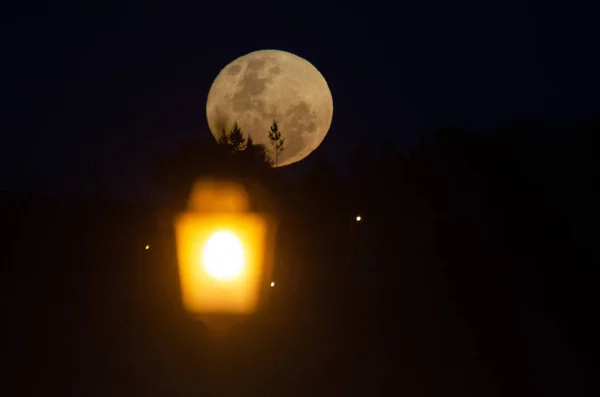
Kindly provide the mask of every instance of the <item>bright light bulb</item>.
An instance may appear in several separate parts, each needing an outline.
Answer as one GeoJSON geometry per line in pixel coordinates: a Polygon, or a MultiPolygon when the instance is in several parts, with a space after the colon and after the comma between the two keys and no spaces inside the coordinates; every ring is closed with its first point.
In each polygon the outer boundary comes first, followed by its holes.
{"type": "Polygon", "coordinates": [[[359,222],[363,219],[362,218],[361,216],[356,216],[356,221],[359,222]]]}
{"type": "Polygon", "coordinates": [[[270,286],[273,287],[275,286],[275,282],[271,282],[270,286]]]}
{"type": "Polygon", "coordinates": [[[148,246],[147,244],[145,247],[146,250],[149,250],[150,248],[149,244],[148,246]]]}
{"type": "Polygon", "coordinates": [[[244,265],[244,254],[242,245],[238,237],[233,233],[226,231],[218,231],[211,235],[204,247],[202,258],[204,267],[208,274],[217,279],[222,280],[228,280],[236,278],[242,273],[244,265]]]}

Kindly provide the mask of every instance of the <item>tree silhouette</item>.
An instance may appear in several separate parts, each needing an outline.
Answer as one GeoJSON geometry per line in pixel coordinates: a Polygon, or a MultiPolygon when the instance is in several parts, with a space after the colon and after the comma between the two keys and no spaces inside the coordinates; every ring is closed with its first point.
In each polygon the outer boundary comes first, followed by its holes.
{"type": "Polygon", "coordinates": [[[245,139],[241,128],[236,121],[228,134],[223,130],[217,142],[231,155],[237,155],[239,162],[243,163],[243,166],[248,166],[252,167],[252,164],[265,164],[272,165],[272,161],[269,156],[269,154],[264,145],[260,144],[255,144],[250,136],[246,139],[245,139]]]}
{"type": "Polygon", "coordinates": [[[227,151],[231,154],[242,151],[246,148],[247,144],[242,131],[240,127],[235,121],[230,132],[226,133],[224,129],[222,130],[221,135],[218,140],[218,143],[226,148],[227,151]]]}
{"type": "Polygon", "coordinates": [[[226,146],[228,145],[228,135],[225,130],[224,127],[221,131],[221,133],[217,141],[219,145],[226,146]]]}
{"type": "Polygon", "coordinates": [[[279,154],[284,150],[284,138],[282,138],[281,133],[278,128],[277,122],[274,119],[273,122],[268,133],[271,144],[274,148],[275,152],[275,157],[274,166],[277,167],[279,154]]]}
{"type": "Polygon", "coordinates": [[[267,150],[265,146],[261,144],[254,144],[252,139],[250,135],[249,135],[246,142],[246,146],[244,150],[244,154],[246,159],[250,161],[255,161],[259,163],[264,163],[272,165],[272,161],[267,150]]]}
{"type": "Polygon", "coordinates": [[[244,138],[241,128],[236,121],[228,133],[223,129],[217,141],[220,150],[215,150],[214,145],[198,141],[190,140],[183,142],[173,151],[156,155],[153,160],[153,167],[154,181],[163,193],[181,202],[185,201],[194,180],[205,175],[224,177],[245,178],[260,180],[265,179],[272,162],[264,145],[254,143],[251,137],[244,138]]]}
{"type": "Polygon", "coordinates": [[[245,149],[246,145],[246,140],[244,139],[242,131],[237,122],[235,122],[229,135],[229,143],[232,149],[236,151],[241,151],[245,149]]]}

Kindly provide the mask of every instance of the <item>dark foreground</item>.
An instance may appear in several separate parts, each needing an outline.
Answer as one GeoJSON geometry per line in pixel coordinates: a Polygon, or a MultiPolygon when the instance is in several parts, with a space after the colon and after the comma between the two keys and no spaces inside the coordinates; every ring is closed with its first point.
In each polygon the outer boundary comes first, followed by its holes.
{"type": "Polygon", "coordinates": [[[233,327],[229,334],[211,333],[202,324],[185,317],[174,298],[154,280],[137,289],[133,277],[127,277],[132,283],[118,282],[118,274],[93,274],[83,271],[78,274],[57,274],[18,280],[23,289],[8,300],[17,320],[11,327],[16,339],[17,395],[33,395],[51,390],[70,395],[183,395],[308,395],[336,393],[365,395],[401,392],[413,395],[445,395],[451,391],[470,392],[474,395],[493,395],[497,388],[489,384],[470,351],[468,344],[446,323],[442,323],[430,313],[411,313],[410,301],[394,309],[385,304],[386,295],[403,291],[374,291],[375,287],[355,285],[344,290],[332,289],[328,295],[312,301],[305,299],[275,301],[255,317],[233,327]],[[57,281],[70,286],[60,291],[55,288],[57,281]]]}
{"type": "Polygon", "coordinates": [[[76,217],[68,219],[58,211],[55,219],[47,218],[40,224],[32,214],[19,230],[3,280],[3,329],[11,363],[10,386],[16,395],[39,395],[47,392],[81,396],[108,396],[319,395],[499,396],[564,394],[583,395],[589,369],[562,341],[549,317],[501,301],[479,280],[463,282],[462,294],[452,290],[449,280],[416,260],[392,268],[374,266],[369,273],[347,266],[341,256],[318,257],[297,240],[298,250],[286,254],[287,267],[298,272],[280,271],[268,301],[257,315],[232,327],[229,333],[213,333],[202,324],[187,317],[181,309],[171,235],[152,232],[141,223],[105,220],[95,223],[119,225],[113,228],[85,228],[86,220],[76,217]],[[152,249],[142,249],[149,241],[152,249]]]}
{"type": "MultiPolygon", "coordinates": [[[[496,352],[496,357],[509,362],[499,363],[490,373],[482,366],[474,339],[446,305],[425,296],[416,297],[406,292],[415,290],[398,279],[391,282],[357,282],[316,292],[306,298],[287,296],[283,290],[260,314],[233,327],[229,334],[212,334],[200,323],[187,318],[178,305],[175,287],[151,273],[137,286],[133,274],[96,272],[81,270],[70,274],[51,272],[11,280],[12,294],[5,302],[13,320],[6,324],[13,333],[10,344],[16,354],[15,362],[17,395],[35,395],[52,390],[65,395],[142,395],[149,396],[226,395],[326,395],[331,393],[349,395],[379,395],[400,393],[412,395],[500,395],[512,390],[516,396],[529,390],[545,390],[567,380],[575,388],[573,368],[566,355],[554,345],[545,369],[550,369],[560,360],[561,379],[546,378],[551,372],[538,373],[541,365],[516,347],[510,351],[496,352]]],[[[513,338],[499,333],[498,338],[513,338]]],[[[280,291],[287,286],[277,283],[280,291]]]]}

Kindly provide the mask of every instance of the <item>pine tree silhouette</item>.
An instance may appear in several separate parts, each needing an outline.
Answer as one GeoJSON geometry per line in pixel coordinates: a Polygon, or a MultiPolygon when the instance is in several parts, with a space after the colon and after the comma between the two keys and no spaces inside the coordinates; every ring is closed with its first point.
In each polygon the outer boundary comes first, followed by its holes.
{"type": "Polygon", "coordinates": [[[231,131],[228,133],[223,129],[220,136],[218,140],[219,145],[225,147],[227,151],[231,154],[242,151],[247,147],[247,143],[242,131],[240,127],[237,122],[234,122],[231,131]]]}
{"type": "Polygon", "coordinates": [[[268,133],[271,144],[274,148],[275,152],[275,157],[274,166],[277,167],[279,154],[284,150],[284,138],[282,138],[281,133],[278,128],[277,122],[274,119],[273,122],[268,133]]]}

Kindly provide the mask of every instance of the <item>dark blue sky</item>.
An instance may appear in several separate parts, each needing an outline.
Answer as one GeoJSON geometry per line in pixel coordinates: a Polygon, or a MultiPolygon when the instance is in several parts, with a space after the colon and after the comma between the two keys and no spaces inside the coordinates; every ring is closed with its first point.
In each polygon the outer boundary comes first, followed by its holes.
{"type": "Polygon", "coordinates": [[[490,129],[516,119],[533,119],[551,123],[565,123],[592,118],[600,108],[597,12],[567,3],[555,7],[546,2],[505,1],[456,4],[415,2],[387,8],[333,9],[316,16],[299,15],[291,3],[286,3],[278,16],[264,17],[259,10],[226,5],[236,16],[200,7],[185,9],[130,7],[108,8],[78,5],[28,7],[3,14],[5,121],[2,133],[0,183],[1,189],[20,189],[43,184],[46,190],[62,193],[74,193],[82,187],[91,153],[98,152],[113,191],[131,196],[146,194],[149,188],[147,160],[152,153],[170,148],[186,136],[210,140],[204,109],[209,87],[221,68],[240,55],[259,49],[272,48],[290,51],[309,60],[321,71],[331,88],[334,101],[334,116],[331,131],[320,148],[296,168],[306,167],[321,155],[341,164],[361,136],[368,136],[376,145],[384,136],[394,137],[400,149],[412,149],[420,133],[431,133],[438,125],[451,124],[474,130],[490,129]]]}

